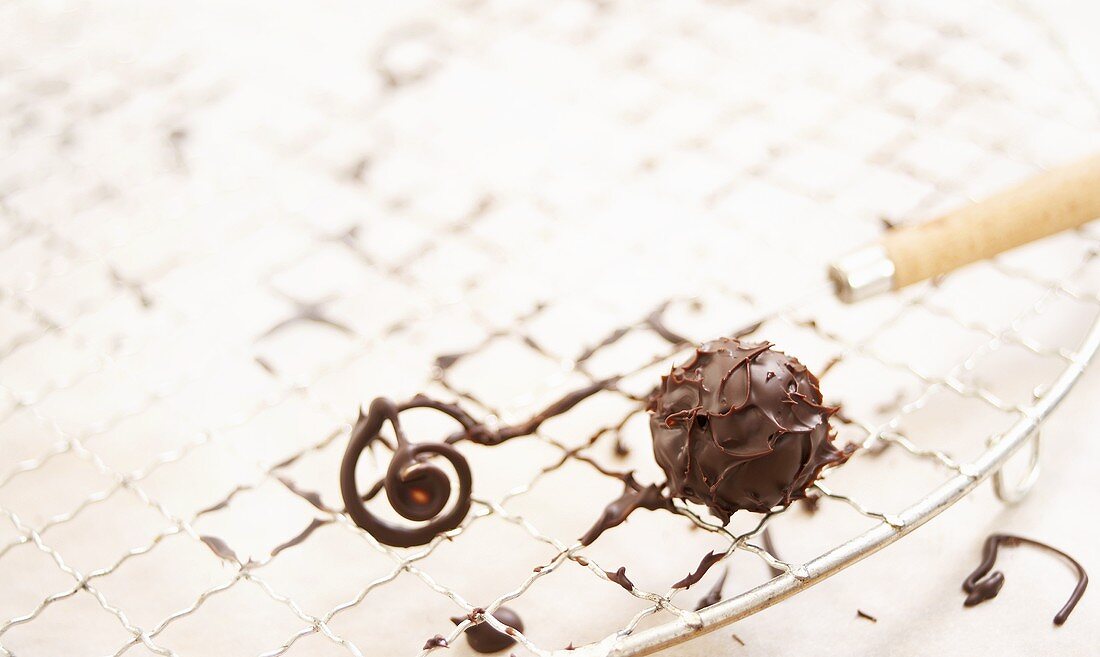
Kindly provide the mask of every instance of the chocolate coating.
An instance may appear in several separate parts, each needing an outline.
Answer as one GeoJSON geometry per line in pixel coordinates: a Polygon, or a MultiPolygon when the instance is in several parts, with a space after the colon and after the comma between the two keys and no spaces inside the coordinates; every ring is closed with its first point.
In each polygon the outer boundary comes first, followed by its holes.
{"type": "MultiPolygon", "coordinates": [[[[492,653],[501,651],[513,645],[517,641],[513,637],[501,632],[484,622],[480,622],[467,628],[464,632],[467,642],[474,651],[481,653],[492,653]]],[[[515,612],[507,607],[500,607],[492,614],[494,618],[509,627],[521,632],[524,628],[523,622],[515,612]]],[[[464,621],[467,617],[455,617],[450,619],[457,624],[464,621]]]]}
{"type": "Polygon", "coordinates": [[[849,455],[834,446],[828,420],[838,409],[823,405],[817,378],[797,360],[771,348],[771,343],[749,344],[729,337],[702,344],[688,363],[672,368],[648,403],[655,458],[667,476],[671,495],[704,505],[725,524],[738,509],[761,513],[803,497],[825,466],[842,463],[849,455]]]}

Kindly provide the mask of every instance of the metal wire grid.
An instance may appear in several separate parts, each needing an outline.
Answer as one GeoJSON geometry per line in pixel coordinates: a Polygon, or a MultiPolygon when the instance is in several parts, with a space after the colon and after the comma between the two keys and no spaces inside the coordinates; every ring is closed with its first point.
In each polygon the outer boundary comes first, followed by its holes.
{"type": "MultiPolygon", "coordinates": [[[[543,434],[533,437],[558,455],[532,479],[497,499],[475,498],[475,510],[463,525],[421,549],[402,551],[382,546],[352,524],[325,499],[289,475],[296,463],[346,440],[350,411],[312,385],[356,358],[431,326],[454,307],[439,303],[419,317],[400,317],[368,334],[332,310],[340,297],[313,303],[291,299],[292,308],[263,330],[221,342],[161,384],[78,430],[63,426],[48,402],[107,372],[141,389],[147,382],[126,372],[127,350],[90,336],[79,320],[124,297],[140,316],[160,313],[156,279],[129,280],[99,253],[88,251],[57,227],[5,206],[6,254],[32,243],[34,253],[65,264],[4,287],[0,301],[29,319],[33,327],[4,344],[0,365],[37,346],[49,355],[52,337],[77,344],[81,353],[100,351],[89,362],[37,387],[0,383],[8,407],[6,418],[31,415],[54,441],[37,455],[17,462],[0,475],[0,493],[68,456],[87,464],[110,483],[64,512],[32,524],[0,496],[0,509],[16,532],[0,549],[0,560],[24,546],[46,554],[72,582],[0,626],[0,639],[33,623],[60,601],[87,596],[116,618],[128,637],[113,654],[144,648],[157,654],[176,654],[161,635],[181,619],[197,614],[209,600],[237,587],[254,587],[302,622],[301,631],[273,640],[264,655],[286,654],[307,637],[321,636],[358,656],[371,650],[333,630],[333,621],[347,610],[371,603],[371,594],[407,573],[468,612],[514,601],[567,563],[583,563],[598,580],[607,580],[604,568],[565,536],[549,536],[531,519],[509,510],[508,505],[567,464],[595,465],[601,461],[592,447],[619,435],[640,409],[640,394],[656,371],[681,354],[684,345],[666,345],[653,359],[635,360],[635,392],[622,393],[633,406],[624,417],[613,417],[578,447],[543,434]],[[150,476],[173,468],[204,445],[216,444],[266,411],[299,401],[328,420],[299,446],[257,471],[245,471],[223,498],[190,514],[180,514],[146,490],[150,476]],[[187,408],[174,411],[172,401],[191,384],[217,375],[223,362],[252,355],[275,384],[227,422],[206,429],[130,471],[113,467],[98,452],[97,439],[156,405],[189,424],[187,408]],[[227,580],[203,590],[191,603],[148,627],[137,624],[101,590],[101,583],[130,561],[154,552],[167,539],[180,534],[215,552],[232,572],[227,580]],[[555,555],[509,592],[491,601],[466,597],[417,565],[486,517],[496,517],[519,527],[535,541],[549,545],[555,555]],[[350,599],[317,616],[266,580],[264,568],[282,551],[300,549],[321,524],[332,524],[391,561],[389,572],[365,585],[350,599]],[[273,483],[311,504],[311,521],[261,559],[238,559],[230,546],[195,527],[202,518],[217,514],[251,491],[273,483]],[[164,531],[99,568],[75,569],[51,542],[50,534],[117,496],[130,494],[168,523],[164,531]],[[252,346],[251,335],[261,334],[259,341],[302,325],[346,337],[351,351],[300,376],[281,367],[252,346]],[[69,322],[53,318],[49,283],[84,264],[105,265],[105,293],[78,308],[69,322]]],[[[1067,345],[1050,346],[1028,335],[1026,324],[1060,298],[1096,307],[1096,294],[1075,284],[1094,266],[1095,235],[1080,233],[1066,250],[1080,253],[1082,266],[1052,281],[1033,268],[997,263],[992,268],[1003,283],[1027,281],[1042,292],[1006,323],[994,325],[965,318],[938,300],[937,288],[928,286],[892,302],[865,337],[855,340],[815,319],[831,302],[820,298],[774,310],[720,280],[711,280],[709,307],[737,304],[746,311],[730,320],[729,330],[765,320],[753,335],[769,337],[782,327],[808,332],[836,349],[822,380],[827,394],[835,368],[851,356],[863,356],[919,381],[917,394],[904,398],[881,421],[850,416],[846,424],[867,449],[855,458],[863,460],[877,443],[889,444],[954,474],[974,477],[973,467],[938,449],[924,447],[905,435],[899,423],[943,392],[975,400],[1021,419],[1033,419],[1043,391],[1031,402],[1010,401],[974,381],[974,371],[985,356],[1013,344],[1036,356],[1060,359],[1069,371],[1080,371],[1092,354],[1067,345]],[[944,376],[875,349],[876,339],[922,310],[984,337],[983,343],[944,376]]],[[[952,67],[929,55],[971,38],[966,25],[928,23],[926,17],[907,18],[935,35],[914,55],[874,36],[892,20],[876,9],[853,5],[869,23],[866,37],[877,56],[892,64],[846,107],[865,102],[908,121],[913,109],[890,102],[891,93],[918,72],[948,83],[952,91],[920,120],[925,134],[947,126],[971,102],[990,102],[990,91],[965,80],[952,67]]],[[[431,297],[430,287],[414,272],[419,261],[459,246],[494,259],[508,257],[500,245],[477,230],[492,210],[491,194],[433,238],[428,246],[395,263],[380,262],[356,230],[334,233],[304,222],[302,227],[316,239],[303,250],[259,267],[263,284],[280,295],[279,276],[335,248],[405,291],[431,297]]],[[[656,336],[644,313],[631,313],[637,321],[583,338],[590,347],[574,358],[546,345],[537,323],[569,299],[550,299],[501,322],[486,304],[469,309],[470,326],[488,335],[462,357],[469,361],[507,341],[562,366],[562,382],[593,380],[592,365],[600,355],[640,335],[656,336]]],[[[764,156],[712,193],[709,208],[721,202],[728,188],[752,179],[818,203],[842,196],[804,185],[774,164],[820,139],[847,108],[841,105],[805,130],[771,143],[764,156]]],[[[869,164],[930,185],[907,216],[919,216],[965,193],[966,188],[914,168],[904,155],[920,138],[910,132],[866,152],[869,164]]],[[[671,591],[653,592],[634,589],[629,593],[649,604],[614,635],[587,650],[601,655],[659,611],[688,629],[701,627],[703,619],[671,591]]],[[[726,540],[728,555],[745,551],[800,581],[811,576],[802,564],[783,562],[752,541],[777,514],[764,516],[744,533],[713,526],[685,506],[678,509],[694,524],[726,540]]],[[[539,405],[535,397],[509,410],[475,393],[451,371],[435,370],[428,385],[453,395],[485,417],[505,417],[539,405]]],[[[817,15],[788,5],[737,7],[812,36],[817,15]]],[[[981,143],[982,163],[995,167],[1007,157],[1028,163],[1047,157],[1007,138],[981,143]]],[[[817,485],[825,499],[899,530],[905,519],[859,502],[824,483],[817,485]]],[[[727,124],[768,116],[767,104],[749,103],[730,110],[727,124]]],[[[1080,106],[1051,102],[1035,112],[1062,121],[1057,109],[1080,106]]],[[[196,252],[158,274],[159,279],[201,259],[196,252]]],[[[562,646],[538,646],[522,635],[519,642],[537,655],[562,646]]],[[[1022,71],[1021,53],[1003,53],[1004,61],[1022,71]]],[[[754,239],[771,240],[750,225],[737,227],[754,239]]],[[[463,622],[445,636],[453,645],[468,622],[463,622]]],[[[877,221],[873,212],[858,215],[864,227],[877,221]]],[[[243,228],[231,236],[236,243],[251,237],[243,228]]],[[[354,390],[356,397],[395,391],[354,390]]],[[[174,335],[185,335],[192,327],[183,323],[174,335]]],[[[171,319],[188,319],[185,313],[170,313],[171,319]]],[[[2,655],[16,653],[0,644],[2,655]]]]}

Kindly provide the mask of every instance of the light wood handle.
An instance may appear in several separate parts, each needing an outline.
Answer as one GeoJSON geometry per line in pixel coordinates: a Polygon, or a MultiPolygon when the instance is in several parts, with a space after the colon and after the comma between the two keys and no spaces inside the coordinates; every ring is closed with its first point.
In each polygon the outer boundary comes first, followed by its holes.
{"type": "Polygon", "coordinates": [[[895,289],[948,272],[972,262],[988,258],[1015,247],[1082,224],[1100,216],[1100,154],[1049,172],[985,200],[949,213],[929,222],[899,229],[887,234],[883,244],[887,255],[894,265],[893,285],[895,289]]]}

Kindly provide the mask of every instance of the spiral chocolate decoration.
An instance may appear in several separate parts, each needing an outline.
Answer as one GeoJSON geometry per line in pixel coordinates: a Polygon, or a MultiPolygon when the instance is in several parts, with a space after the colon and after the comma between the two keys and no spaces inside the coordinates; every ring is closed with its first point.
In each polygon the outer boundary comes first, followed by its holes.
{"type": "Polygon", "coordinates": [[[340,480],[342,496],[348,513],[357,525],[364,529],[381,542],[396,547],[409,547],[426,544],[436,535],[456,528],[470,511],[472,477],[468,463],[455,447],[446,442],[424,443],[409,443],[401,428],[399,414],[403,411],[414,408],[431,408],[445,413],[462,425],[464,434],[473,432],[479,425],[457,406],[441,403],[422,396],[418,396],[400,405],[386,398],[375,398],[365,416],[361,414],[353,429],[349,443],[341,464],[340,480]],[[385,477],[365,495],[360,494],[355,475],[356,467],[361,455],[379,436],[379,432],[387,420],[393,427],[397,443],[385,477]],[[427,524],[411,526],[396,525],[379,518],[367,509],[364,502],[373,498],[381,489],[385,490],[389,504],[402,517],[427,524]],[[451,480],[443,470],[429,461],[435,455],[449,461],[457,476],[458,490],[454,505],[449,512],[442,514],[453,494],[451,480]]]}
{"type": "Polygon", "coordinates": [[[485,446],[495,446],[512,439],[534,433],[545,420],[568,411],[585,399],[614,385],[617,377],[596,382],[566,395],[524,422],[492,429],[477,421],[459,406],[418,395],[400,405],[386,398],[375,398],[364,416],[361,410],[342,461],[340,474],[341,492],[348,513],[357,525],[366,530],[382,543],[397,547],[409,547],[426,544],[437,534],[457,528],[471,508],[471,474],[468,462],[453,445],[465,441],[485,446]],[[397,442],[385,476],[364,495],[359,492],[355,477],[356,466],[363,451],[375,440],[385,441],[378,434],[386,420],[393,427],[397,442]],[[429,408],[451,416],[462,428],[439,442],[410,443],[400,426],[399,413],[414,408],[429,408]],[[366,509],[364,502],[372,499],[383,489],[392,508],[402,517],[427,524],[405,527],[384,521],[366,509]],[[451,480],[443,470],[429,462],[434,455],[449,461],[457,476],[459,486],[455,504],[449,512],[443,514],[452,493],[451,480]]]}

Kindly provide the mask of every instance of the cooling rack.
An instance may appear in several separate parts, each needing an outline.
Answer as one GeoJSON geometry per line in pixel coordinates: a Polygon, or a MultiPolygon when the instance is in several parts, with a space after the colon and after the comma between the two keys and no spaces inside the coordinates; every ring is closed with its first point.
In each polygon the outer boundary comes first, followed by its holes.
{"type": "MultiPolygon", "coordinates": [[[[467,649],[450,617],[507,604],[526,621],[516,653],[643,654],[727,624],[794,594],[914,529],[991,476],[1002,500],[1018,499],[1038,476],[1038,429],[1097,351],[1096,228],[1090,226],[911,290],[850,307],[812,291],[829,261],[896,224],[918,220],[1096,147],[1098,110],[1046,26],[1015,5],[837,1],[809,8],[786,2],[637,6],[626,3],[452,3],[437,9],[346,5],[308,13],[230,3],[209,14],[178,6],[154,17],[120,7],[7,7],[5,112],[0,275],[0,492],[1,654],[417,654],[438,634],[456,655],[467,649]],[[864,449],[818,484],[819,501],[715,527],[698,508],[639,514],[583,550],[575,542],[621,487],[600,468],[654,480],[643,396],[693,342],[731,333],[770,340],[820,373],[827,400],[844,408],[838,437],[864,449]],[[521,420],[569,391],[614,374],[622,381],[524,440],[467,454],[475,476],[473,511],[458,528],[418,549],[381,546],[342,515],[336,472],[357,408],[379,394],[404,399],[420,391],[456,401],[488,424],[521,420]],[[704,581],[684,593],[668,590],[711,549],[727,555],[704,581]],[[1000,474],[1014,451],[1033,450],[1020,476],[1000,474]],[[635,585],[629,593],[607,576],[624,565],[635,585]],[[720,603],[695,611],[721,578],[720,603]]],[[[407,433],[430,440],[441,427],[429,416],[409,418],[407,433]]],[[[389,453],[380,448],[361,476],[384,469],[389,453]]]]}

